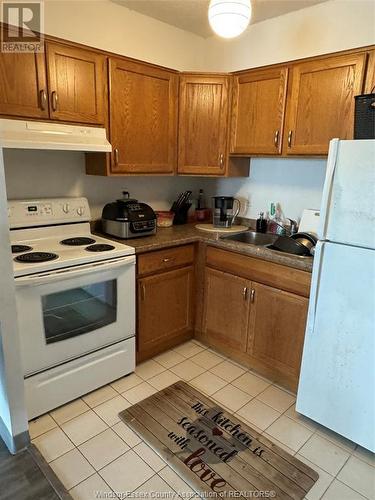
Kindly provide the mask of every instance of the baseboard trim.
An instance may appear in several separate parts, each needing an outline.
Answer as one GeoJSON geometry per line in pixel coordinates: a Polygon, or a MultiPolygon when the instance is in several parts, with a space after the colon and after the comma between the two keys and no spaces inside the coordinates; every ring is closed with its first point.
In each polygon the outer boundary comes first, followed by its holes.
{"type": "Polygon", "coordinates": [[[25,449],[29,446],[30,442],[30,437],[28,431],[12,436],[9,431],[2,418],[0,416],[0,435],[7,447],[11,454],[15,454],[25,449]]]}

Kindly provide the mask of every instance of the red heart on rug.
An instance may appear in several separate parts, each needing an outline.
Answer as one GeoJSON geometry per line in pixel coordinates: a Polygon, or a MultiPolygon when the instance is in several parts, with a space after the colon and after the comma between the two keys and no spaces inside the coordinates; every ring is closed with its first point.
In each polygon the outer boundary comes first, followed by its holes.
{"type": "Polygon", "coordinates": [[[223,435],[223,432],[219,429],[215,427],[214,429],[213,427],[212,434],[216,436],[220,436],[223,435]]]}

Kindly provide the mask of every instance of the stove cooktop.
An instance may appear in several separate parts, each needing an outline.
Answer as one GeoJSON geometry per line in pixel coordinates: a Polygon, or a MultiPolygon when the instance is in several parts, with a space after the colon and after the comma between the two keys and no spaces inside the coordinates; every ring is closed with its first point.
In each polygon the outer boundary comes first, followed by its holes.
{"type": "Polygon", "coordinates": [[[96,240],[92,238],[88,237],[84,237],[80,236],[82,237],[74,237],[65,239],[59,242],[63,245],[72,246],[74,246],[89,245],[95,243],[96,240]]]}
{"type": "Polygon", "coordinates": [[[11,231],[11,237],[14,271],[15,277],[38,273],[56,269],[74,266],[87,263],[113,259],[135,253],[135,248],[91,234],[89,222],[56,227],[52,226],[39,228],[23,229],[16,229],[11,231]]]}
{"type": "Polygon", "coordinates": [[[34,263],[45,262],[57,259],[58,255],[54,253],[48,252],[29,252],[17,256],[15,259],[18,262],[30,263],[32,264],[34,263]]]}
{"type": "Polygon", "coordinates": [[[112,250],[115,248],[113,245],[109,244],[98,243],[86,247],[86,251],[95,252],[104,252],[112,250]]]}
{"type": "Polygon", "coordinates": [[[11,246],[12,255],[13,254],[17,254],[33,250],[32,247],[31,247],[27,245],[15,245],[17,244],[11,246]]]}

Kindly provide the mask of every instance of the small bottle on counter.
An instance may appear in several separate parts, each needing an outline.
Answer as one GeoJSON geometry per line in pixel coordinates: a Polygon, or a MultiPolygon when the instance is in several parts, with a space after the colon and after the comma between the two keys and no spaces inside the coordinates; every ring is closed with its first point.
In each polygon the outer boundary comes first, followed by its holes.
{"type": "Polygon", "coordinates": [[[206,219],[206,207],[203,189],[200,189],[196,204],[195,217],[197,221],[202,221],[206,219]]]}
{"type": "Polygon", "coordinates": [[[269,215],[268,228],[268,232],[281,235],[286,235],[285,225],[283,219],[282,212],[279,204],[272,202],[270,205],[269,215]]]}
{"type": "Polygon", "coordinates": [[[196,209],[199,210],[203,210],[206,208],[205,203],[204,194],[203,189],[200,189],[199,192],[198,200],[197,201],[197,205],[196,209]]]}
{"type": "Polygon", "coordinates": [[[264,212],[260,212],[259,217],[256,221],[256,232],[265,233],[267,232],[268,221],[264,217],[264,212]]]}

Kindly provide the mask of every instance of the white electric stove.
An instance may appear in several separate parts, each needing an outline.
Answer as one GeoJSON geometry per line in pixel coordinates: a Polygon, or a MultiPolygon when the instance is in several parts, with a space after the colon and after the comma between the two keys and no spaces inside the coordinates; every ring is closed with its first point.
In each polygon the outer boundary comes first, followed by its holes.
{"type": "Polygon", "coordinates": [[[90,230],[90,210],[86,198],[64,198],[62,199],[22,200],[9,201],[8,205],[21,347],[25,380],[26,395],[29,418],[35,417],[112,381],[135,370],[135,261],[134,248],[92,234],[90,230]]]}

